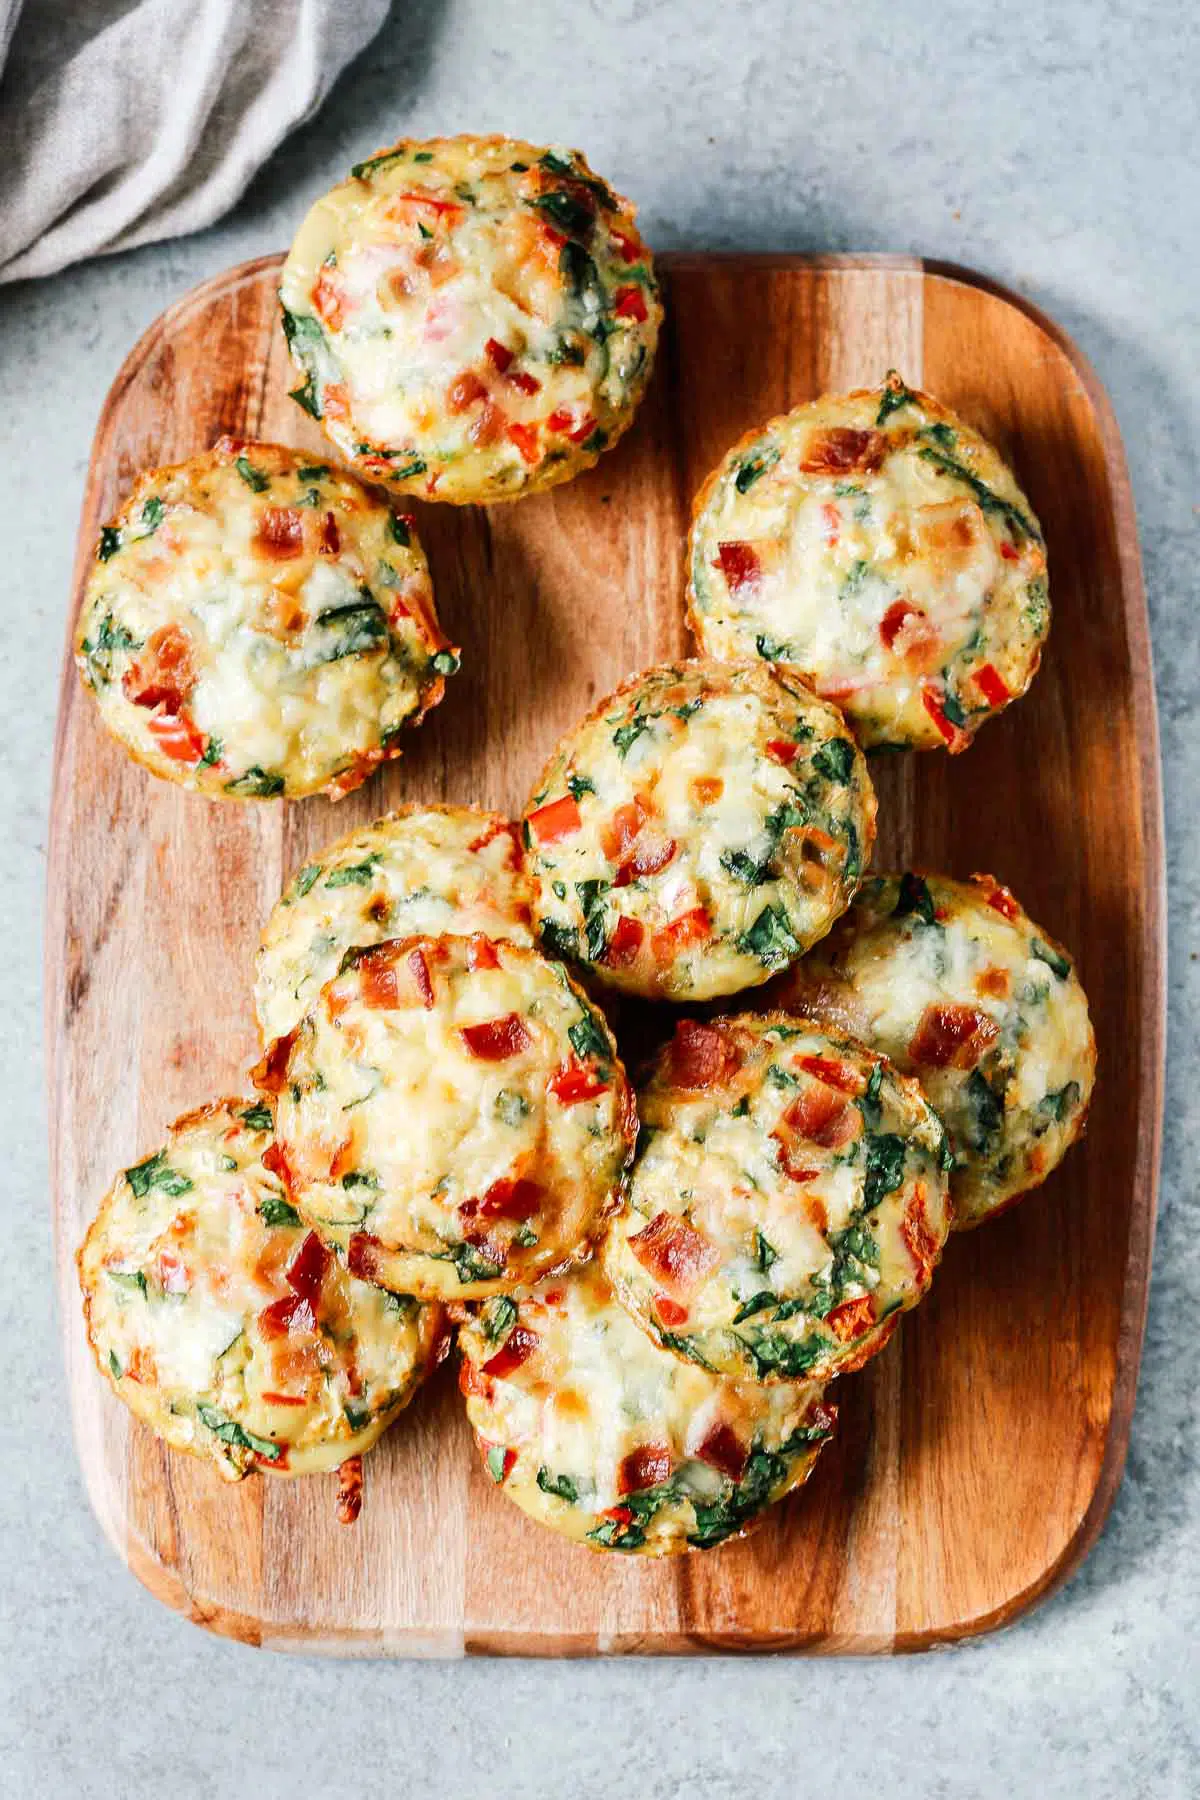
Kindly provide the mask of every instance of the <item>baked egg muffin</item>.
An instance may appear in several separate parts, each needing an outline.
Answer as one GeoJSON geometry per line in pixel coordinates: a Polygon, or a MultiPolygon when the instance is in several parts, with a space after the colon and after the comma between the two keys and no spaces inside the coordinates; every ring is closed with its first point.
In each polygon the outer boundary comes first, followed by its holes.
{"type": "Polygon", "coordinates": [[[693,661],[648,670],[626,682],[561,742],[527,805],[523,826],[536,923],[546,951],[584,963],[605,983],[645,997],[689,1000],[724,995],[765,982],[826,932],[848,904],[871,854],[877,805],[865,761],[839,713],[787,669],[693,661]]]}
{"type": "Polygon", "coordinates": [[[619,1299],[657,1344],[720,1375],[763,1381],[829,1378],[859,1367],[885,1344],[902,1312],[917,1304],[927,1290],[949,1230],[948,1148],[943,1127],[918,1086],[855,1041],[829,1035],[783,1014],[680,1022],[640,1090],[641,1138],[627,1197],[605,1241],[602,1263],[619,1299]]]}
{"type": "Polygon", "coordinates": [[[955,1158],[950,1180],[957,1228],[978,1225],[1047,1177],[1083,1130],[1095,1078],[1096,1046],[1085,995],[1066,950],[1027,916],[1009,890],[989,875],[975,875],[969,883],[908,872],[868,880],[836,930],[786,977],[775,997],[781,1005],[835,1030],[853,1033],[919,1081],[945,1124],[955,1158]]]}
{"type": "Polygon", "coordinates": [[[651,257],[636,228],[634,208],[593,173],[580,153],[501,137],[462,136],[425,141],[405,139],[369,158],[311,208],[283,267],[280,290],[285,337],[302,382],[293,396],[323,427],[344,458],[375,479],[427,498],[458,503],[510,500],[560,483],[588,468],[629,426],[649,376],[662,315],[651,257]]]}
{"type": "Polygon", "coordinates": [[[814,1383],[777,1383],[769,1387],[723,1380],[654,1346],[617,1303],[595,1264],[541,1282],[518,1296],[497,1296],[479,1308],[459,1330],[460,1378],[471,1423],[489,1475],[518,1506],[541,1524],[597,1548],[655,1556],[714,1546],[744,1533],[765,1509],[806,1480],[836,1418],[814,1383]]]}
{"type": "Polygon", "coordinates": [[[350,474],[290,448],[223,438],[208,452],[175,467],[143,471],[115,521],[103,529],[82,605],[75,661],[107,727],[136,761],[157,775],[209,796],[244,800],[325,793],[335,799],[359,785],[378,764],[401,753],[400,734],[439,701],[459,659],[437,622],[428,567],[411,520],[350,474]]]}
{"type": "Polygon", "coordinates": [[[268,1045],[290,1032],[338,969],[346,950],[408,935],[479,934],[532,945],[528,885],[522,869],[517,828],[501,816],[472,807],[412,805],[399,810],[325,847],[296,874],[268,918],[257,956],[254,1001],[262,1039],[268,1045]]]}
{"type": "Polygon", "coordinates": [[[341,969],[289,1037],[281,1040],[260,1079],[278,1090],[275,1125],[289,1198],[308,1224],[343,1255],[352,1274],[424,1298],[487,1295],[584,1258],[619,1199],[638,1126],[633,1099],[608,1026],[562,968],[527,948],[482,936],[411,937],[348,952],[341,969]]]}
{"type": "Polygon", "coordinates": [[[1030,686],[1051,622],[1042,529],[1008,465],[979,433],[929,396],[908,388],[894,371],[881,388],[816,399],[748,434],[727,455],[696,499],[689,551],[689,619],[703,653],[732,660],[752,656],[797,666],[820,693],[843,708],[863,746],[965,749],[980,726],[1030,686]]]}
{"type": "Polygon", "coordinates": [[[77,1256],[88,1334],[99,1368],[125,1403],[173,1448],[212,1459],[224,1477],[236,1480],[251,1470],[297,1475],[331,1470],[371,1447],[439,1360],[448,1343],[444,1309],[385,1292],[349,1275],[293,1210],[271,1165],[273,1144],[270,1107],[244,1098],[220,1100],[177,1119],[160,1150],[120,1175],[105,1197],[77,1256]]]}

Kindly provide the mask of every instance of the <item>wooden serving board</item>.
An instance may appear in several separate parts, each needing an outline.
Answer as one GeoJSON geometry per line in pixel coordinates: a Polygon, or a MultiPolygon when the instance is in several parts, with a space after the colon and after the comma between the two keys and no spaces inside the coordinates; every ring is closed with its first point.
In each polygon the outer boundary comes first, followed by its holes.
{"type": "MultiPolygon", "coordinates": [[[[1121,445],[1106,397],[1078,351],[1045,317],[969,274],[906,259],[664,258],[669,319],[659,367],[636,428],[590,475],[549,495],[489,511],[424,507],[421,518],[444,624],[463,649],[463,670],[400,761],[344,803],[211,804],[146,776],[104,735],[66,657],[56,751],[46,957],[52,1171],[60,1291],[76,1436],[92,1502],[113,1546],[155,1595],[212,1629],[253,1643],[343,1654],[577,1653],[745,1648],[867,1652],[920,1648],[1005,1624],[1066,1578],[1094,1543],[1119,1482],[1130,1428],[1155,1216],[1163,1040],[1163,873],[1156,718],[1134,516],[1121,445]],[[929,1299],[867,1371],[837,1384],[842,1422],[811,1483],[746,1542],[658,1564],[590,1553],[534,1526],[492,1487],[473,1452],[450,1370],[444,1370],[366,1463],[366,1505],[355,1529],[334,1522],[334,1478],[223,1483],[208,1465],[168,1451],[116,1401],[94,1369],[83,1334],[72,1255],[111,1173],[151,1149],[175,1115],[238,1085],[255,1052],[249,984],[258,930],[286,877],[326,840],[406,799],[454,800],[516,810],[557,736],[632,670],[687,652],[682,600],[689,499],[729,443],[754,424],[821,391],[877,382],[891,365],[963,413],[1010,455],[1048,533],[1055,618],[1048,654],[1030,695],[984,731],[968,754],[877,758],[881,867],[910,861],[959,876],[990,869],[1077,955],[1100,1039],[1100,1075],[1089,1136],[1042,1191],[997,1223],[952,1243],[929,1299]]],[[[73,617],[98,533],[143,465],[183,459],[225,432],[321,446],[317,431],[294,405],[274,300],[279,258],[265,258],[210,280],[152,325],[117,377],[99,423],[81,521],[73,617]]]]}

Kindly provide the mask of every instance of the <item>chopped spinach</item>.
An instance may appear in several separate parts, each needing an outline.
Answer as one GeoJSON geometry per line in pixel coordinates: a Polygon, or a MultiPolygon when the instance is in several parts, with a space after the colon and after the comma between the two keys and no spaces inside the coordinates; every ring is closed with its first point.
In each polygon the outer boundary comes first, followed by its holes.
{"type": "Polygon", "coordinates": [[[143,505],[141,516],[141,522],[145,529],[142,535],[147,536],[152,535],[161,523],[165,513],[164,503],[159,496],[150,496],[143,505]]]}
{"type": "Polygon", "coordinates": [[[160,1151],[140,1164],[126,1170],[125,1176],[135,1196],[141,1199],[154,1188],[175,1198],[190,1191],[194,1183],[185,1175],[167,1164],[165,1151],[160,1151]]]}
{"type": "Polygon", "coordinates": [[[491,1478],[498,1484],[504,1480],[507,1457],[507,1451],[505,1447],[499,1444],[489,1445],[486,1458],[486,1465],[491,1478]]]}
{"type": "Polygon", "coordinates": [[[933,925],[936,921],[936,909],[926,881],[921,877],[907,871],[901,875],[897,900],[892,913],[893,917],[917,916],[925,925],[933,925]]]}
{"type": "Polygon", "coordinates": [[[972,1071],[963,1089],[963,1096],[966,1114],[965,1134],[969,1147],[978,1153],[985,1154],[991,1149],[1002,1130],[1004,1119],[1004,1103],[977,1068],[972,1071]]]}
{"type": "Polygon", "coordinates": [[[896,1134],[872,1134],[866,1139],[863,1207],[869,1212],[879,1205],[886,1196],[900,1186],[903,1178],[906,1152],[905,1140],[896,1134]]]}
{"type": "Polygon", "coordinates": [[[254,764],[242,774],[223,784],[225,792],[245,797],[271,798],[282,794],[286,784],[282,774],[266,771],[254,764]]]}
{"type": "Polygon", "coordinates": [[[405,480],[412,479],[427,471],[427,462],[418,455],[410,455],[406,461],[390,470],[390,480],[405,480]]]}
{"type": "Polygon", "coordinates": [[[613,735],[612,740],[622,759],[626,758],[631,747],[642,734],[649,730],[650,720],[645,716],[639,713],[632,719],[621,725],[613,735]]]}
{"type": "Polygon", "coordinates": [[[142,648],[142,641],[134,638],[124,626],[114,625],[113,614],[109,613],[102,619],[94,643],[85,638],[81,646],[93,677],[103,682],[110,681],[112,674],[112,655],[114,651],[134,652],[142,648]]]}
{"type": "Polygon", "coordinates": [[[579,1488],[576,1480],[566,1475],[554,1475],[543,1465],[538,1471],[536,1479],[538,1487],[546,1494],[558,1497],[572,1504],[577,1504],[579,1500],[579,1488]]]}
{"type": "Polygon", "coordinates": [[[267,1227],[298,1227],[303,1223],[299,1214],[284,1198],[273,1195],[266,1195],[257,1209],[267,1227]]]}
{"type": "Polygon", "coordinates": [[[508,1295],[498,1295],[488,1301],[482,1310],[480,1318],[485,1337],[494,1344],[507,1335],[517,1321],[517,1305],[508,1295]]]}
{"type": "Polygon", "coordinates": [[[756,1265],[765,1275],[778,1259],[778,1253],[758,1227],[754,1233],[755,1256],[756,1265]]]}
{"type": "Polygon", "coordinates": [[[773,639],[765,634],[758,634],[755,641],[756,652],[760,658],[775,663],[789,661],[790,647],[786,642],[773,639]]]}
{"type": "Polygon", "coordinates": [[[258,493],[266,492],[270,484],[270,477],[250,463],[247,457],[243,453],[235,459],[234,466],[239,476],[252,491],[258,493]]]}
{"type": "Polygon", "coordinates": [[[455,651],[448,649],[443,649],[436,652],[431,659],[431,667],[438,674],[445,676],[451,675],[457,672],[460,666],[460,658],[455,651]]]}
{"type": "Polygon", "coordinates": [[[101,528],[97,551],[97,557],[100,562],[107,562],[121,548],[122,538],[120,530],[112,526],[106,525],[101,528]]]}
{"type": "Polygon", "coordinates": [[[122,1378],[123,1372],[122,1366],[114,1350],[110,1350],[108,1356],[108,1363],[113,1378],[118,1380],[122,1378]]]}
{"type": "Polygon", "coordinates": [[[764,907],[752,925],[737,938],[737,948],[746,954],[754,956],[767,968],[780,968],[793,960],[801,953],[801,946],[791,929],[789,920],[782,908],[768,905],[764,907]]]}
{"type": "Polygon", "coordinates": [[[780,1332],[762,1331],[752,1338],[743,1335],[742,1340],[751,1354],[757,1379],[768,1379],[774,1376],[789,1379],[801,1378],[818,1362],[824,1353],[824,1343],[819,1335],[807,1335],[800,1339],[792,1339],[780,1332]]]}
{"type": "Polygon", "coordinates": [[[530,1103],[522,1094],[512,1089],[501,1089],[497,1095],[494,1105],[495,1114],[505,1124],[515,1129],[530,1112],[530,1103]]]}
{"type": "Polygon", "coordinates": [[[584,1013],[568,1030],[568,1037],[577,1054],[582,1059],[592,1055],[606,1061],[610,1054],[608,1042],[592,1013],[584,1013]]]}
{"type": "Polygon", "coordinates": [[[475,1281],[493,1279],[501,1273],[501,1266],[492,1261],[467,1242],[463,1241],[453,1247],[449,1254],[450,1260],[454,1263],[460,1283],[465,1284],[475,1281]]]}
{"type": "Polygon", "coordinates": [[[1038,1103],[1037,1111],[1048,1118],[1061,1123],[1078,1107],[1081,1096],[1081,1088],[1077,1082],[1071,1081],[1059,1090],[1047,1092],[1038,1103]]]}
{"type": "Polygon", "coordinates": [[[323,865],[306,865],[299,873],[294,882],[294,897],[302,898],[309,892],[323,871],[323,865]]]}
{"type": "Polygon", "coordinates": [[[107,1268],[105,1272],[110,1279],[119,1286],[138,1291],[143,1297],[147,1296],[148,1289],[145,1274],[141,1270],[133,1271],[125,1271],[107,1268]]]}
{"type": "Polygon", "coordinates": [[[273,1127],[273,1118],[270,1108],[265,1104],[260,1102],[242,1111],[240,1117],[243,1123],[249,1128],[256,1131],[270,1131],[273,1127]]]}
{"type": "Polygon", "coordinates": [[[745,458],[740,464],[734,479],[734,484],[738,493],[744,495],[770,469],[779,461],[780,453],[778,448],[769,446],[758,453],[745,458]]]}
{"type": "Polygon", "coordinates": [[[571,796],[577,801],[585,794],[596,794],[596,789],[592,780],[587,775],[572,774],[567,777],[566,785],[571,796]]]}
{"type": "Polygon", "coordinates": [[[389,512],[389,531],[393,541],[404,547],[411,547],[411,532],[407,521],[394,512],[389,512]]]}
{"type": "Polygon", "coordinates": [[[880,401],[875,420],[876,427],[882,426],[893,412],[915,402],[915,396],[903,382],[895,370],[889,372],[880,401]]]}
{"type": "Polygon", "coordinates": [[[854,747],[848,739],[841,738],[831,740],[821,745],[812,758],[814,767],[830,781],[843,784],[849,781],[854,762],[854,747]]]}
{"type": "Polygon", "coordinates": [[[250,1450],[270,1461],[277,1461],[283,1453],[282,1446],[247,1431],[236,1421],[231,1419],[214,1407],[199,1402],[197,1410],[200,1420],[214,1435],[229,1445],[250,1450]]]}
{"type": "Polygon", "coordinates": [[[722,851],[720,859],[721,866],[735,879],[750,887],[759,885],[771,878],[774,872],[772,858],[757,859],[744,850],[722,851]]]}
{"type": "Polygon", "coordinates": [[[539,924],[539,933],[543,946],[551,956],[562,958],[577,958],[579,954],[578,934],[575,928],[566,926],[549,919],[542,919],[539,924]]]}
{"type": "Polygon", "coordinates": [[[1066,956],[1039,938],[1033,937],[1030,948],[1033,956],[1047,965],[1058,978],[1065,980],[1071,974],[1071,964],[1066,956]]]}
{"type": "Polygon", "coordinates": [[[766,1289],[757,1292],[740,1304],[733,1316],[732,1323],[737,1324],[765,1310],[775,1308],[780,1297],[772,1290],[766,1289]]]}
{"type": "Polygon", "coordinates": [[[313,663],[333,662],[348,656],[377,651],[388,643],[388,629],[386,616],[374,597],[363,597],[345,605],[328,609],[318,614],[309,631],[310,659],[313,663]]]}
{"type": "Polygon", "coordinates": [[[353,885],[369,886],[373,879],[380,860],[380,853],[372,853],[362,862],[332,870],[326,878],[324,885],[328,890],[353,885]]]}
{"type": "Polygon", "coordinates": [[[999,496],[957,458],[949,454],[945,450],[926,445],[918,451],[919,456],[945,474],[961,482],[968,487],[985,513],[995,513],[1003,517],[1018,540],[1027,539],[1040,544],[1042,536],[1029,516],[1014,503],[999,496]]]}
{"type": "Polygon", "coordinates": [[[882,1064],[877,1063],[874,1067],[868,1081],[867,1087],[857,1101],[867,1130],[876,1130],[881,1122],[882,1108],[880,1100],[883,1072],[882,1064]]]}

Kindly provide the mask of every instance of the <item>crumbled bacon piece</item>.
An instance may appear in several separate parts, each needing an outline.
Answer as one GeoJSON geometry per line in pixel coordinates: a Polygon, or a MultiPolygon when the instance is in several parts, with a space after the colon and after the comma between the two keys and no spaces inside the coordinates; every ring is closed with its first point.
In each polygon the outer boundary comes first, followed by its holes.
{"type": "Polygon", "coordinates": [[[540,1342],[539,1335],[517,1323],[512,1329],[502,1345],[482,1366],[484,1375],[494,1378],[506,1377],[522,1366],[537,1349],[540,1342]]]}
{"type": "Polygon", "coordinates": [[[875,1322],[875,1302],[870,1294],[845,1301],[830,1311],[825,1322],[838,1340],[843,1343],[850,1342],[871,1328],[875,1322]]]}
{"type": "Polygon", "coordinates": [[[471,1054],[483,1061],[495,1062],[505,1060],[529,1048],[532,1039],[520,1016],[514,1012],[503,1017],[460,1028],[460,1034],[471,1054]]]}
{"type": "Polygon", "coordinates": [[[606,966],[613,968],[629,967],[636,960],[645,936],[645,927],[641,922],[624,915],[619,918],[607,943],[602,960],[606,966]]]}
{"type": "Polygon", "coordinates": [[[695,1452],[698,1458],[736,1482],[741,1480],[749,1455],[748,1448],[727,1423],[716,1423],[707,1433],[695,1452]]]}
{"type": "Polygon", "coordinates": [[[659,1212],[642,1231],[628,1240],[629,1248],[638,1262],[658,1280],[679,1293],[686,1294],[693,1290],[720,1261],[720,1253],[714,1244],[687,1221],[667,1212],[659,1212]]]}
{"type": "Polygon", "coordinates": [[[136,661],[131,664],[122,677],[122,692],[133,704],[148,708],[161,707],[166,714],[177,714],[195,685],[190,638],[181,627],[171,624],[159,628],[150,635],[136,661]]]}
{"type": "Polygon", "coordinates": [[[883,433],[870,429],[864,430],[845,427],[832,427],[810,439],[799,464],[802,473],[846,475],[844,474],[873,472],[881,466],[886,450],[886,439],[883,433]]]}
{"type": "Polygon", "coordinates": [[[691,1020],[682,1020],[677,1023],[669,1051],[671,1080],[675,1086],[685,1089],[704,1090],[720,1084],[737,1065],[736,1051],[728,1035],[718,1026],[691,1020]]]}
{"type": "Polygon", "coordinates": [[[289,507],[269,506],[261,513],[255,537],[255,544],[274,560],[286,560],[301,554],[304,546],[303,518],[299,512],[289,507]]]}
{"type": "Polygon", "coordinates": [[[761,560],[753,545],[745,542],[734,541],[719,543],[716,562],[731,592],[736,593],[744,589],[757,587],[761,582],[763,570],[761,560]]]}
{"type": "Polygon", "coordinates": [[[930,1280],[940,1252],[939,1241],[929,1225],[925,1207],[925,1191],[923,1183],[918,1183],[910,1199],[900,1226],[901,1236],[913,1260],[919,1284],[924,1288],[930,1280]]]}
{"type": "Polygon", "coordinates": [[[972,1069],[998,1034],[998,1027],[986,1013],[968,1006],[934,1004],[927,1007],[908,1046],[910,1056],[919,1067],[972,1069]]]}
{"type": "Polygon", "coordinates": [[[651,1444],[638,1447],[623,1458],[618,1469],[617,1490],[622,1495],[655,1487],[668,1479],[672,1464],[671,1454],[668,1446],[651,1444]]]}

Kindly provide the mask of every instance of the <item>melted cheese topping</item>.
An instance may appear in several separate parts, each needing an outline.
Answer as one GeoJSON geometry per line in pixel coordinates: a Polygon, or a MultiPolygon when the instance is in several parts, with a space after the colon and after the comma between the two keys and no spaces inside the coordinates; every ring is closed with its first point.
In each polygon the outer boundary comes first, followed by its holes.
{"type": "Polygon", "coordinates": [[[556,484],[590,466],[630,423],[650,372],[662,314],[650,254],[636,231],[633,207],[594,175],[579,152],[541,148],[507,138],[462,137],[425,142],[405,140],[371,158],[313,206],[284,265],[280,292],[288,347],[305,380],[296,397],[323,425],[345,459],[407,491],[458,503],[512,498],[556,484]]]}
{"type": "Polygon", "coordinates": [[[765,981],[825,933],[846,906],[871,853],[876,801],[865,763],[838,712],[789,675],[752,665],[732,667],[694,662],[650,670],[614,693],[560,744],[527,807],[524,825],[536,916],[545,948],[586,962],[607,984],[646,996],[688,999],[728,994],[765,981]]]}
{"type": "Polygon", "coordinates": [[[352,1271],[401,1292],[429,1297],[488,1294],[583,1257],[619,1197],[637,1128],[632,1099],[608,1026],[561,969],[526,949],[492,939],[447,936],[401,940],[351,954],[344,972],[326,986],[290,1043],[277,1109],[277,1129],[292,1199],[308,1222],[346,1255],[352,1271]]]}
{"type": "Polygon", "coordinates": [[[173,1447],[212,1459],[230,1480],[256,1469],[291,1475],[329,1470],[372,1445],[436,1363],[446,1344],[443,1310],[387,1294],[348,1275],[300,1223],[277,1178],[263,1165],[272,1143],[269,1108],[246,1100],[223,1100],[176,1121],[161,1151],[120,1175],[104,1199],[77,1258],[89,1336],[99,1366],[123,1401],[173,1447]]]}
{"type": "Polygon", "coordinates": [[[886,1342],[900,1312],[914,1306],[927,1290],[949,1229],[945,1132],[920,1090],[858,1044],[826,1036],[777,1014],[680,1023],[640,1095],[643,1136],[625,1207],[615,1220],[604,1248],[604,1267],[622,1302],[662,1345],[721,1373],[770,1381],[786,1378],[826,1379],[860,1365],[886,1342]]]}
{"type": "Polygon", "coordinates": [[[705,654],[730,659],[756,656],[797,665],[820,693],[842,706],[863,744],[963,750],[981,724],[1031,683],[1049,627],[1045,549],[1039,524],[1007,465],[980,435],[926,395],[911,392],[894,373],[882,389],[816,399],[750,435],[732,449],[697,497],[690,546],[689,621],[705,654]]]}
{"type": "Polygon", "coordinates": [[[1095,1076],[1096,1048],[1085,994],[1065,950],[1028,918],[1008,891],[986,875],[964,884],[939,876],[891,875],[869,881],[835,932],[784,979],[777,1000],[788,1008],[853,1033],[918,1078],[947,1127],[956,1160],[951,1183],[959,1228],[978,1224],[1045,1179],[1083,1130],[1095,1076]]]}
{"type": "Polygon", "coordinates": [[[289,449],[224,439],[210,452],[177,467],[144,472],[115,522],[104,528],[84,599],[76,642],[76,662],[108,728],[151,772],[212,796],[240,798],[297,797],[323,790],[336,798],[358,785],[379,762],[400,754],[399,734],[442,698],[445,676],[459,665],[437,622],[426,560],[411,524],[353,477],[289,449]]]}
{"type": "Polygon", "coordinates": [[[409,808],[398,811],[324,848],[297,873],[268,918],[256,962],[255,1007],[263,1040],[268,1044],[290,1032],[338,969],[346,950],[406,936],[479,933],[531,946],[529,889],[522,870],[515,828],[499,816],[469,807],[409,808]]]}
{"type": "Polygon", "coordinates": [[[540,1523],[598,1548],[657,1555],[713,1546],[742,1533],[766,1508],[806,1480],[836,1417],[813,1384],[781,1383],[768,1387],[722,1380],[655,1347],[616,1303],[602,1274],[592,1264],[565,1277],[551,1278],[518,1299],[493,1299],[460,1329],[461,1379],[469,1416],[489,1473],[509,1498],[540,1523]]]}

